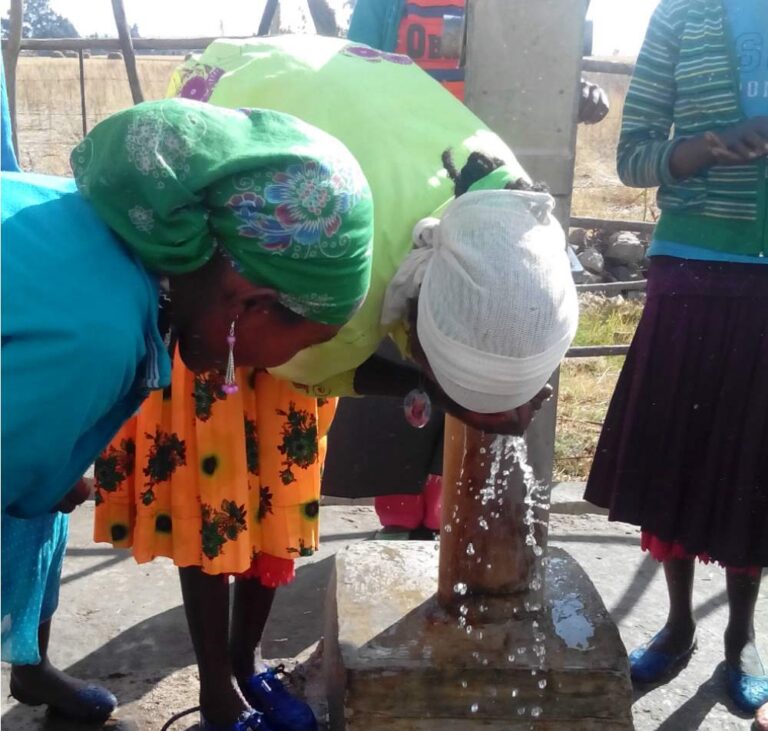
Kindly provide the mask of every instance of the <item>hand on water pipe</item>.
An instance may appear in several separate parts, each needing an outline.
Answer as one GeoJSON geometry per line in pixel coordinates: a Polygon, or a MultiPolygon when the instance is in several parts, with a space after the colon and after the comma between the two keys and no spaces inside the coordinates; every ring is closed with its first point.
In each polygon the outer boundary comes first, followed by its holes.
{"type": "Polygon", "coordinates": [[[509,411],[486,414],[469,411],[447,397],[437,385],[430,381],[428,392],[439,407],[472,428],[489,433],[513,436],[522,436],[530,425],[536,414],[553,394],[553,388],[547,383],[535,397],[525,404],[509,411]]]}

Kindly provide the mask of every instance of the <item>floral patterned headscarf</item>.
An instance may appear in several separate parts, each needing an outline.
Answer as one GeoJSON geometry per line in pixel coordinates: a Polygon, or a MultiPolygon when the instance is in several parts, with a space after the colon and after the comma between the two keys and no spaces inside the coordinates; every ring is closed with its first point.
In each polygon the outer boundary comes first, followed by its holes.
{"type": "Polygon", "coordinates": [[[273,287],[286,307],[316,322],[344,325],[362,303],[369,287],[372,255],[373,207],[369,187],[355,159],[338,140],[292,116],[277,112],[253,109],[231,110],[182,99],[144,103],[109,117],[93,129],[71,155],[71,164],[79,189],[107,223],[151,270],[165,274],[189,273],[207,263],[219,246],[244,276],[261,285],[273,287]]]}

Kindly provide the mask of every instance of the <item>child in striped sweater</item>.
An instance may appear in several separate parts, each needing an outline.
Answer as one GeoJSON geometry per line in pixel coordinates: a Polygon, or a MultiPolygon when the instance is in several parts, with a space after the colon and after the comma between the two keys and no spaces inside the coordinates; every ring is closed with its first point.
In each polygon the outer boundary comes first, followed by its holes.
{"type": "Polygon", "coordinates": [[[765,0],[661,0],[650,24],[627,97],[618,154],[618,171],[627,186],[659,187],[658,202],[662,212],[650,251],[647,304],[610,407],[587,486],[586,499],[610,510],[610,519],[641,526],[643,548],[663,564],[670,600],[668,621],[657,635],[630,655],[632,677],[637,682],[656,682],[667,678],[687,661],[696,648],[696,626],[691,607],[695,558],[725,566],[730,616],[724,639],[729,694],[738,707],[750,713],[768,700],[768,678],[756,646],[753,620],[763,567],[768,565],[768,163],[768,4],[765,0]]]}

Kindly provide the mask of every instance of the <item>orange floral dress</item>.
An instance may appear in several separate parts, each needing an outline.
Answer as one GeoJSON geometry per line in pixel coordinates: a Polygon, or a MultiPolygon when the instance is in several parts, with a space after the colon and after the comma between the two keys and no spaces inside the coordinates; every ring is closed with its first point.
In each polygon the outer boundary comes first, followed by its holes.
{"type": "Polygon", "coordinates": [[[315,399],[297,391],[288,383],[249,369],[237,369],[238,393],[228,395],[222,390],[223,376],[217,372],[196,376],[175,356],[171,388],[151,394],[136,417],[127,423],[95,463],[96,498],[95,540],[130,549],[139,564],[163,555],[180,567],[199,566],[207,573],[241,575],[259,578],[265,586],[277,586],[293,579],[293,559],[312,554],[317,548],[320,480],[326,445],[326,435],[335,412],[336,400],[315,399]]]}

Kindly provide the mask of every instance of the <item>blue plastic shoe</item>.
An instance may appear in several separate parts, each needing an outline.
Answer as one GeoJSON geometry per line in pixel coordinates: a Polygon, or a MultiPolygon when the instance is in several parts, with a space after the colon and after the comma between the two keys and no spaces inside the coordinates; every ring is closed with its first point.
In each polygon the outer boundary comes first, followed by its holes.
{"type": "Polygon", "coordinates": [[[277,676],[283,672],[283,666],[278,667],[252,676],[242,689],[248,702],[263,712],[272,731],[317,731],[317,722],[309,705],[290,694],[277,676]]]}
{"type": "Polygon", "coordinates": [[[210,723],[201,713],[199,723],[199,731],[274,731],[273,727],[268,724],[264,714],[258,711],[250,711],[242,714],[235,723],[223,725],[210,723]]]}
{"type": "Polygon", "coordinates": [[[629,656],[631,678],[635,683],[648,684],[656,683],[669,677],[684,667],[697,648],[697,640],[695,636],[689,648],[677,655],[673,655],[651,649],[654,643],[664,630],[662,630],[646,644],[632,651],[629,656]]]}
{"type": "Polygon", "coordinates": [[[738,708],[747,713],[752,714],[768,702],[768,676],[756,676],[748,675],[739,669],[728,664],[726,668],[728,690],[730,697],[738,708]]]}

